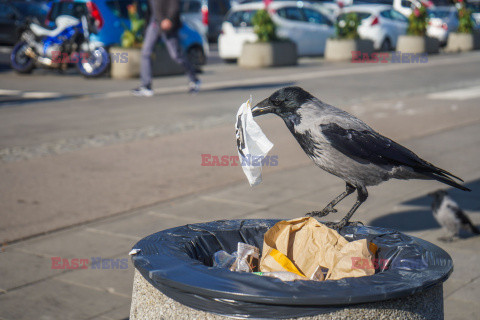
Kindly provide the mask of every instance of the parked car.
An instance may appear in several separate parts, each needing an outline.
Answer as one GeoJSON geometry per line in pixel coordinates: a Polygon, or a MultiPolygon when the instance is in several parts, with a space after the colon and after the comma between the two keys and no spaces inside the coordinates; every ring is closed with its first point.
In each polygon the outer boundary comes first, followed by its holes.
{"type": "MultiPolygon", "coordinates": [[[[317,10],[311,5],[307,3],[288,1],[272,2],[269,7],[271,16],[277,27],[277,36],[289,39],[296,43],[297,47],[297,52],[299,56],[320,55],[324,53],[326,40],[334,34],[334,23],[328,17],[317,10]]],[[[253,3],[240,4],[231,9],[222,27],[222,32],[219,37],[218,42],[219,56],[223,59],[229,61],[237,59],[240,56],[244,42],[253,42],[257,41],[257,36],[253,31],[252,18],[257,11],[264,8],[263,2],[255,2],[253,3]]]]}
{"type": "Polygon", "coordinates": [[[405,34],[408,26],[408,19],[399,12],[393,9],[392,6],[382,5],[369,5],[357,5],[345,7],[342,12],[344,12],[337,18],[340,20],[344,18],[346,13],[354,12],[359,16],[361,23],[358,29],[359,36],[363,39],[373,40],[375,50],[386,51],[391,50],[396,47],[398,36],[405,34]]]}
{"type": "MultiPolygon", "coordinates": [[[[70,15],[79,18],[86,13],[93,19],[98,30],[97,34],[91,35],[91,40],[104,47],[121,44],[121,36],[126,28],[129,28],[130,24],[128,17],[127,6],[136,2],[140,15],[148,19],[149,13],[147,0],[141,0],[137,1],[133,0],[72,0],[66,1],[58,0],[54,0],[51,5],[51,9],[47,16],[47,21],[53,21],[60,15],[70,15]]],[[[179,35],[182,48],[197,69],[202,65],[206,63],[206,59],[209,49],[207,39],[189,23],[184,21],[180,30],[179,35]]]]}
{"type": "Polygon", "coordinates": [[[9,45],[13,45],[19,40],[20,36],[30,22],[35,21],[39,23],[43,23],[45,19],[48,9],[46,2],[36,1],[37,2],[29,1],[12,1],[2,0],[0,3],[0,43],[9,45]]]}
{"type": "Polygon", "coordinates": [[[181,0],[180,4],[181,8],[181,14],[182,18],[194,25],[207,36],[209,41],[216,41],[220,33],[222,23],[231,6],[230,0],[181,0]]]}
{"type": "Polygon", "coordinates": [[[342,3],[347,6],[353,5],[368,4],[377,4],[388,5],[392,6],[397,11],[401,13],[408,18],[412,12],[412,8],[416,6],[420,6],[422,2],[429,5],[430,7],[441,6],[445,6],[451,4],[450,0],[346,0],[342,3]]]}
{"type": "Polygon", "coordinates": [[[448,7],[442,7],[430,8],[428,11],[428,16],[429,20],[427,30],[427,35],[434,38],[438,39],[441,45],[445,45],[448,38],[448,34],[457,30],[459,24],[458,15],[458,10],[453,6],[448,7]]]}
{"type": "Polygon", "coordinates": [[[472,10],[472,16],[477,26],[480,25],[480,0],[471,0],[465,3],[468,9],[472,10]]]}
{"type": "MultiPolygon", "coordinates": [[[[311,4],[319,11],[323,14],[327,15],[333,22],[338,15],[340,10],[343,3],[341,0],[335,1],[337,0],[301,0],[302,2],[311,4]],[[341,1],[342,5],[339,5],[341,1]]],[[[262,2],[265,0],[244,0],[239,2],[241,4],[258,2],[262,2]]],[[[291,0],[274,0],[275,2],[282,1],[293,1],[291,0]]]]}

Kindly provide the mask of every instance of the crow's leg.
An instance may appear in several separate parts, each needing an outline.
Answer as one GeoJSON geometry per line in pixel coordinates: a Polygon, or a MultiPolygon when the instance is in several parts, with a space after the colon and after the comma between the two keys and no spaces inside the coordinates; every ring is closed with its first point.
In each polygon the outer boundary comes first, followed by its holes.
{"type": "Polygon", "coordinates": [[[352,185],[348,183],[346,183],[346,191],[345,191],[329,203],[323,210],[319,211],[313,211],[306,214],[308,216],[315,216],[322,217],[326,216],[330,213],[334,213],[338,211],[333,207],[346,197],[355,191],[356,188],[352,185]]]}
{"type": "Polygon", "coordinates": [[[448,231],[446,236],[442,236],[438,238],[439,241],[446,242],[452,242],[460,239],[459,234],[458,232],[451,232],[448,230],[446,231],[448,231]]]}
{"type": "Polygon", "coordinates": [[[352,216],[364,201],[365,202],[368,196],[368,193],[365,187],[360,187],[358,188],[357,189],[357,200],[353,206],[347,214],[340,222],[336,223],[326,224],[331,228],[337,229],[339,230],[349,223],[349,221],[352,216]]]}

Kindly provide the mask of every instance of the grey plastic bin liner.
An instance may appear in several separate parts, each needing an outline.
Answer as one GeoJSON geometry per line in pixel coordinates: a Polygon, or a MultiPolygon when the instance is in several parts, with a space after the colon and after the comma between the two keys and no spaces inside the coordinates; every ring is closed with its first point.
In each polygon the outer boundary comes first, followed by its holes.
{"type": "Polygon", "coordinates": [[[139,241],[133,248],[142,250],[132,257],[134,265],[149,282],[167,296],[187,306],[212,313],[243,318],[288,318],[315,315],[335,311],[349,305],[363,303],[380,301],[415,294],[447,279],[453,270],[452,259],[444,250],[426,241],[403,234],[395,230],[364,226],[343,228],[339,233],[350,241],[366,238],[378,246],[377,259],[388,262],[383,269],[379,269],[371,276],[319,282],[313,281],[300,281],[284,282],[278,279],[231,271],[213,267],[212,258],[214,253],[220,250],[224,250],[230,253],[236,251],[238,242],[244,242],[258,247],[262,250],[264,233],[280,220],[268,220],[251,219],[247,220],[223,220],[182,226],[155,233],[139,241]]]}

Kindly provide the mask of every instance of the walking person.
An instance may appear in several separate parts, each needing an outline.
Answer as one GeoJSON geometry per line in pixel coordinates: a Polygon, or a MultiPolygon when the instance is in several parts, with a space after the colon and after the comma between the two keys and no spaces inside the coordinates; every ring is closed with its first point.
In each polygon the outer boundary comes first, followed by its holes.
{"type": "Polygon", "coordinates": [[[180,46],[180,42],[178,32],[181,26],[180,15],[180,0],[149,0],[150,10],[151,14],[150,21],[147,27],[144,41],[142,46],[140,75],[141,79],[141,86],[131,91],[135,96],[153,96],[153,92],[151,87],[152,77],[151,55],[159,37],[159,35],[165,44],[171,58],[177,63],[182,65],[189,80],[189,90],[192,94],[198,92],[200,88],[200,80],[196,77],[195,70],[187,58],[183,53],[180,46]]]}

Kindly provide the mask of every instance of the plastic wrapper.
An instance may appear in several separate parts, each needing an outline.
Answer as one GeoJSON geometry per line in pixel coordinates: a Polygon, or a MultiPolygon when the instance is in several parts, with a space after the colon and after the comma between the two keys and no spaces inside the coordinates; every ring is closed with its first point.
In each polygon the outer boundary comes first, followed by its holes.
{"type": "MultiPolygon", "coordinates": [[[[162,231],[146,237],[132,247],[142,250],[132,257],[133,264],[146,280],[170,298],[195,309],[240,318],[269,318],[273,319],[303,317],[334,311],[352,304],[372,302],[404,297],[420,292],[446,280],[453,270],[452,260],[444,250],[426,241],[400,233],[394,230],[364,226],[348,226],[343,228],[338,232],[348,241],[365,239],[377,247],[373,260],[378,262],[374,274],[370,276],[345,278],[338,280],[314,281],[282,281],[276,278],[241,272],[232,272],[227,269],[213,268],[213,257],[215,252],[222,250],[229,252],[235,252],[239,241],[257,247],[262,251],[265,232],[275,225],[280,220],[223,220],[206,223],[186,225],[162,231]]],[[[357,261],[361,267],[376,267],[372,261],[357,261]]]]}
{"type": "Polygon", "coordinates": [[[261,160],[265,157],[273,145],[265,135],[258,124],[254,121],[251,109],[251,99],[241,105],[237,113],[236,124],[235,123],[237,146],[239,157],[243,170],[251,186],[259,184],[262,180],[261,172],[262,172],[261,160]]]}
{"type": "Polygon", "coordinates": [[[259,249],[256,247],[245,243],[239,242],[237,249],[237,257],[233,264],[230,268],[231,271],[242,272],[253,272],[258,271],[259,267],[259,249]]]}
{"type": "Polygon", "coordinates": [[[225,250],[220,250],[215,253],[213,257],[213,267],[230,269],[230,268],[236,260],[237,258],[237,253],[235,252],[232,254],[230,254],[224,251],[225,250]]]}

